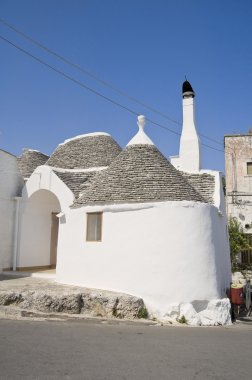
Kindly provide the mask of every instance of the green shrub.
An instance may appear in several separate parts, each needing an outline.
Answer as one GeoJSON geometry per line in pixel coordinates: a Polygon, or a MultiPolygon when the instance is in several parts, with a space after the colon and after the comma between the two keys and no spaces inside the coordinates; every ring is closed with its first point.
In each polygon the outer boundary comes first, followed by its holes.
{"type": "Polygon", "coordinates": [[[147,307],[141,307],[143,308],[139,309],[137,316],[138,318],[142,318],[147,319],[148,317],[148,312],[146,308],[147,307]]]}
{"type": "Polygon", "coordinates": [[[236,217],[230,217],[228,221],[229,238],[230,250],[230,257],[231,261],[232,271],[233,272],[239,269],[239,265],[237,262],[237,254],[246,249],[251,249],[251,248],[244,234],[244,232],[243,228],[241,224],[236,217]]]}
{"type": "Polygon", "coordinates": [[[187,321],[185,316],[183,315],[179,318],[177,318],[177,322],[181,323],[182,324],[187,324],[187,321]]]}

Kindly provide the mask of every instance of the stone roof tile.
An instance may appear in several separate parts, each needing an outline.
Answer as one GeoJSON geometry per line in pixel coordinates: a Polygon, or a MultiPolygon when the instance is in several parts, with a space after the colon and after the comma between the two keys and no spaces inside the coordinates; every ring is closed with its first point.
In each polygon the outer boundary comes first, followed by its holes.
{"type": "Polygon", "coordinates": [[[185,178],[159,151],[154,145],[140,145],[128,145],[116,158],[109,167],[108,169],[98,173],[92,180],[89,187],[81,193],[80,197],[75,201],[72,207],[76,208],[85,205],[120,203],[147,202],[166,201],[181,201],[186,200],[191,201],[206,202],[203,196],[193,188],[193,187],[185,178]]]}
{"type": "Polygon", "coordinates": [[[23,177],[24,178],[29,178],[30,176],[37,167],[41,165],[44,165],[47,160],[48,160],[49,156],[42,153],[38,151],[29,149],[25,149],[20,157],[17,157],[17,163],[23,177]]]}
{"type": "Polygon", "coordinates": [[[117,155],[121,152],[121,148],[113,138],[109,135],[100,133],[101,134],[92,134],[80,136],[66,141],[65,143],[59,145],[45,164],[52,167],[68,169],[84,169],[108,166],[117,155]]]}
{"type": "Polygon", "coordinates": [[[199,194],[201,194],[208,203],[213,203],[214,201],[215,181],[215,177],[212,175],[207,173],[197,174],[193,174],[189,173],[181,172],[183,176],[196,190],[199,194]]]}

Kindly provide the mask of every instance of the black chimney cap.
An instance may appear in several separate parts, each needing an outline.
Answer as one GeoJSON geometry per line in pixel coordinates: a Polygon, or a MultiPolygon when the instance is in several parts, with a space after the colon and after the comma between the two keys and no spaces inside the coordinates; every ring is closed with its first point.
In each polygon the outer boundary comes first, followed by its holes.
{"type": "Polygon", "coordinates": [[[189,81],[185,80],[182,86],[182,93],[183,97],[194,97],[195,95],[195,94],[191,85],[189,82],[189,81]]]}

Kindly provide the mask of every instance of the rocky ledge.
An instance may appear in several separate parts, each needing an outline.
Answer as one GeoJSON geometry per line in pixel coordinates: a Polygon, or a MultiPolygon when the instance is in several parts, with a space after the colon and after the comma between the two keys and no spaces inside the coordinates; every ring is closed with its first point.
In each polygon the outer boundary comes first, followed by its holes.
{"type": "Polygon", "coordinates": [[[110,292],[108,291],[56,284],[52,281],[30,278],[18,278],[20,279],[2,280],[0,284],[0,306],[17,307],[22,310],[36,311],[46,313],[56,313],[79,314],[89,317],[121,318],[132,319],[147,318],[148,312],[142,299],[137,297],[121,293],[110,292]]]}

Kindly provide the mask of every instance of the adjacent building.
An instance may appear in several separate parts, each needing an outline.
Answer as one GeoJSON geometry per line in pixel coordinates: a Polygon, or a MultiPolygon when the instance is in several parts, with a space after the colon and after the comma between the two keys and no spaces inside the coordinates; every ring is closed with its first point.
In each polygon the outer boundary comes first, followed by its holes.
{"type": "MultiPolygon", "coordinates": [[[[252,242],[252,129],[246,134],[227,135],[224,137],[226,174],[226,196],[227,216],[235,217],[239,220],[251,245],[252,242]]],[[[247,250],[241,253],[241,261],[245,264],[252,264],[252,250],[247,250]]]]}

